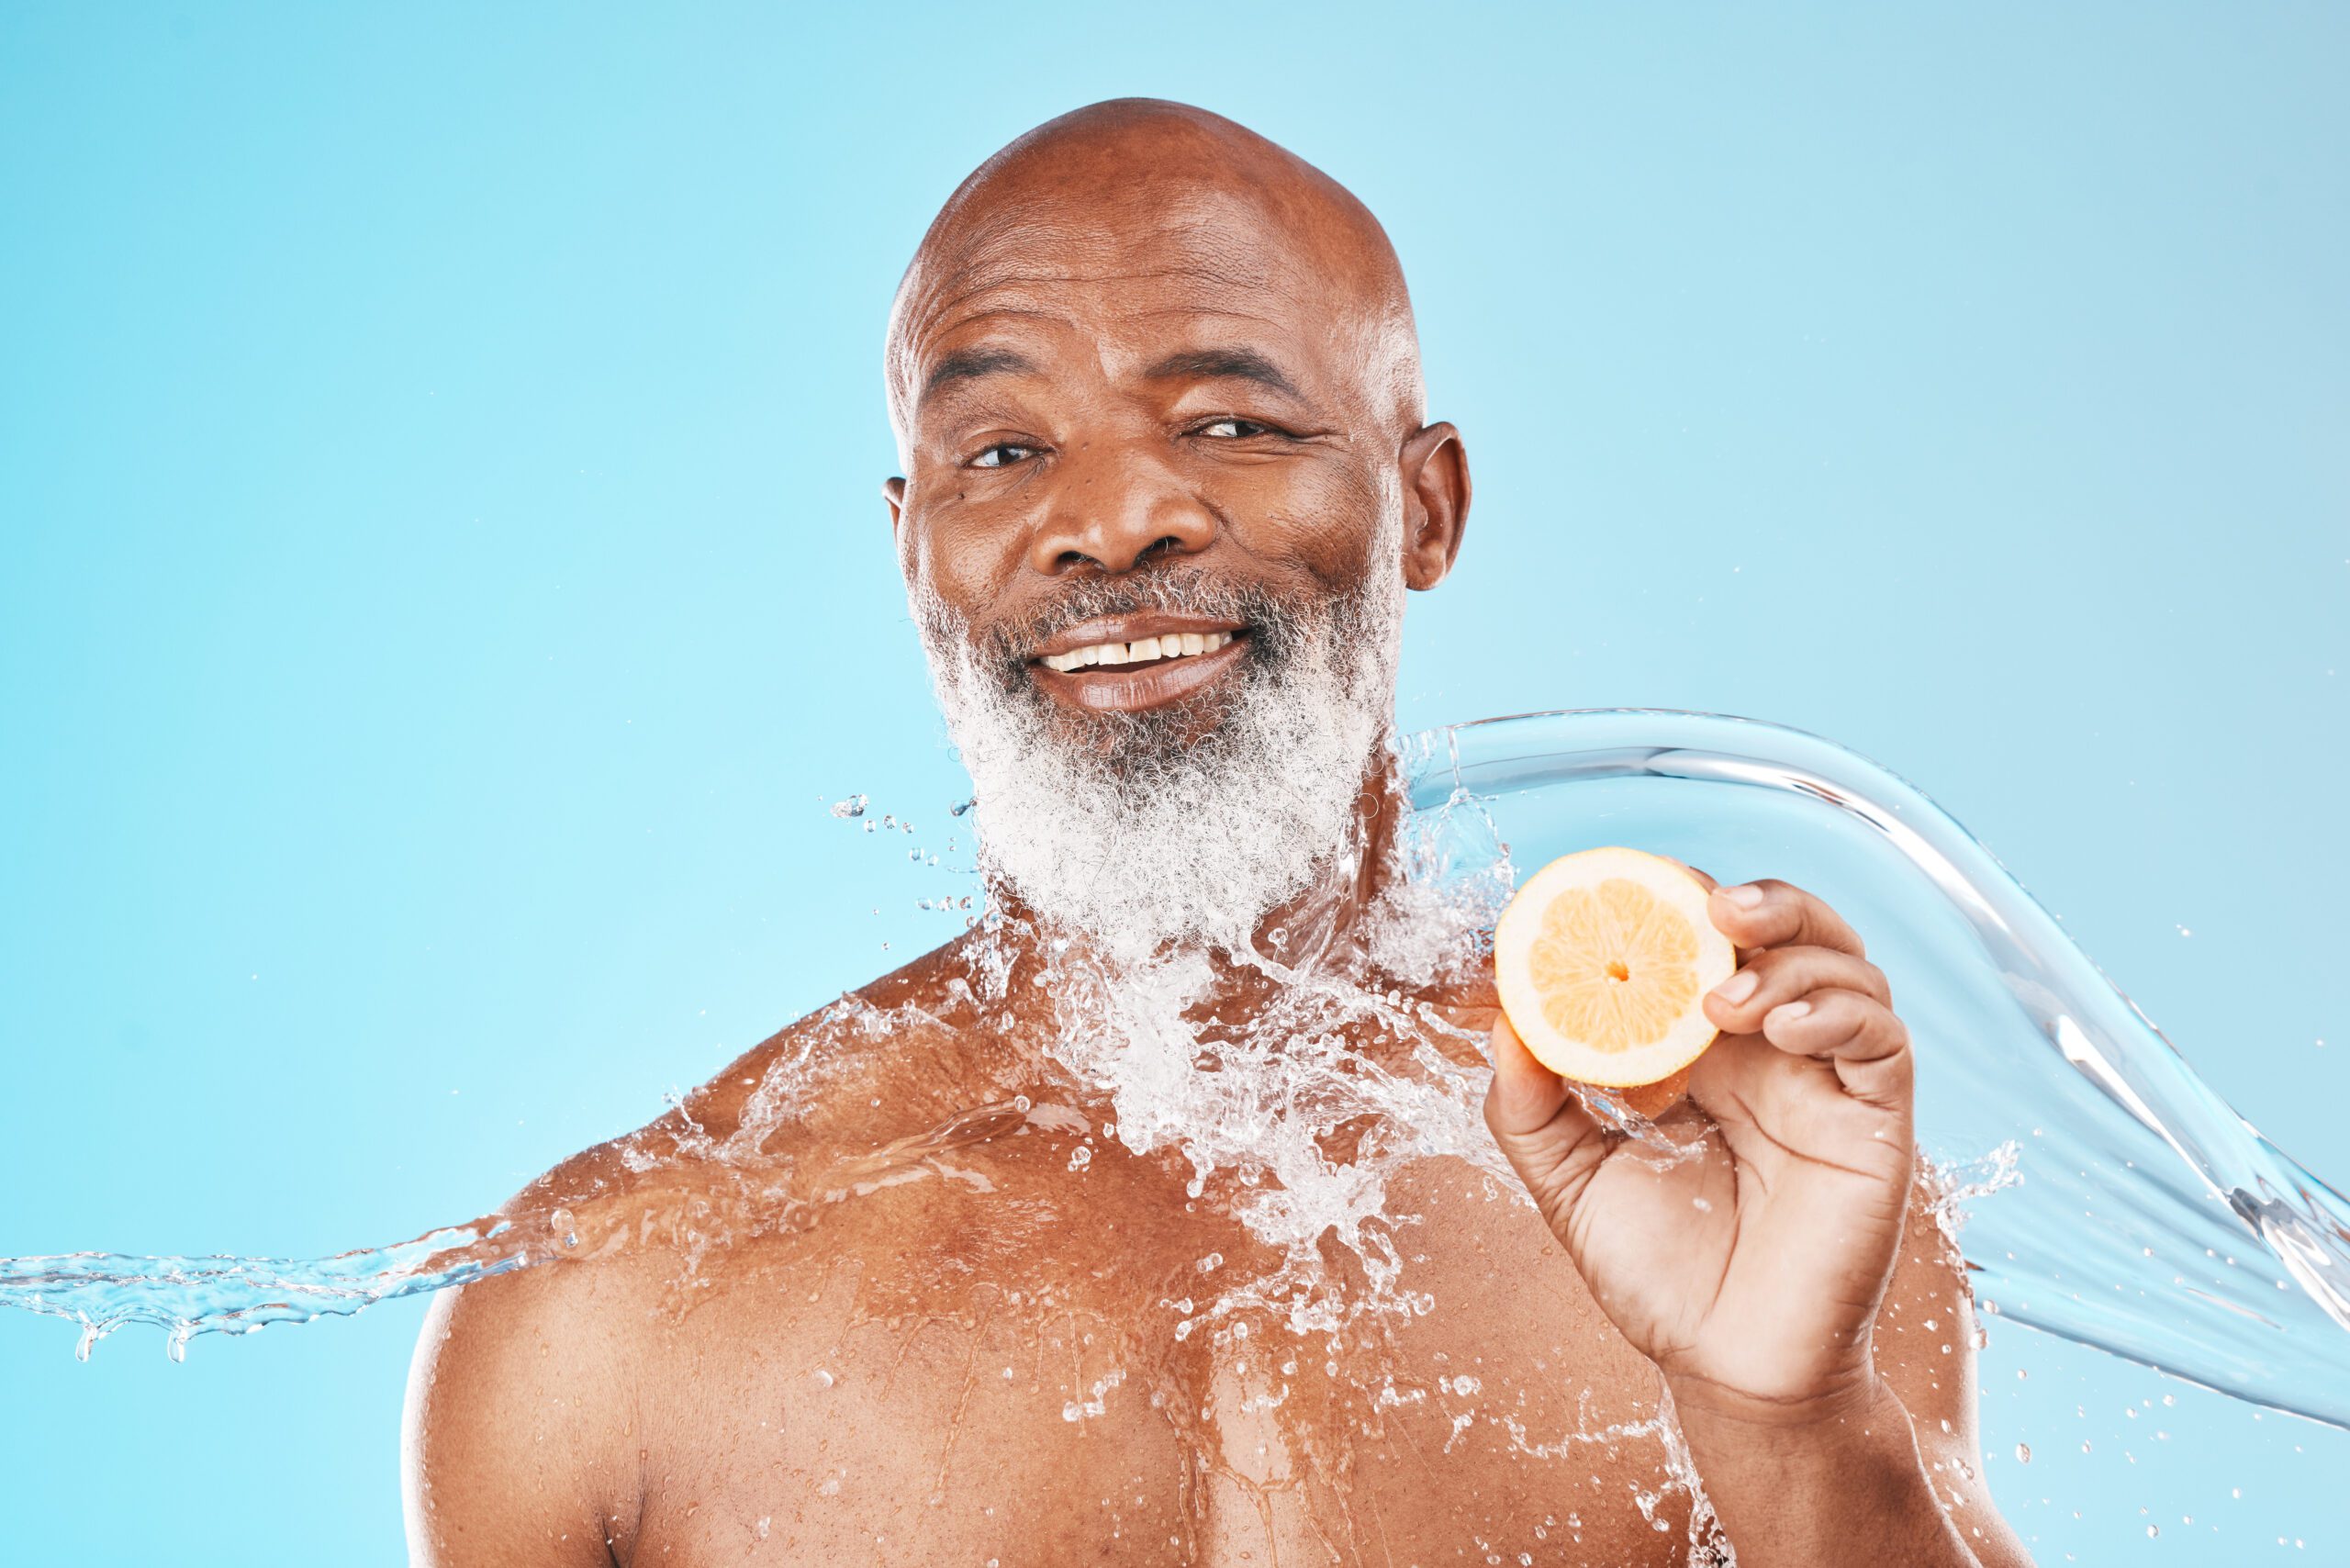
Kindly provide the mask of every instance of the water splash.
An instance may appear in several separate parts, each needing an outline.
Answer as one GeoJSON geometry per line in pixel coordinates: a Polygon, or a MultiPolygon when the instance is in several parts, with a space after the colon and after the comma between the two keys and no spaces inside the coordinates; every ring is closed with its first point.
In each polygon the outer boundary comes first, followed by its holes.
{"type": "Polygon", "coordinates": [[[94,1252],[0,1259],[0,1304],[67,1319],[81,1326],[75,1355],[85,1361],[97,1341],[125,1325],[148,1325],[165,1330],[167,1351],[174,1361],[184,1359],[188,1341],[198,1333],[252,1334],[275,1325],[355,1315],[383,1300],[447,1288],[521,1266],[532,1256],[509,1221],[487,1218],[463,1226],[441,1227],[402,1243],[302,1261],[224,1256],[152,1257],[94,1252]]]}
{"type": "MultiPolygon", "coordinates": [[[[1945,1159],[1993,1161],[1951,1185],[1944,1214],[1972,1209],[1964,1246],[1985,1309],[2254,1401],[2350,1427],[2350,1204],[2244,1125],[1978,843],[1902,779],[1818,737],[1748,720],[1653,711],[1586,711],[1486,721],[1415,735],[1400,750],[1416,815],[1403,846],[1408,879],[1373,933],[1382,968],[1419,974],[1459,958],[1522,868],[1590,844],[1625,842],[1675,855],[1729,879],[1768,873],[1816,888],[1866,931],[1920,1047],[1920,1141],[1945,1159]]],[[[1270,1311],[1298,1332],[1326,1332],[1360,1311],[1425,1312],[1426,1303],[1402,1288],[1383,1180],[1411,1159],[1444,1153],[1491,1162],[1474,1107],[1482,1076],[1441,1050],[1445,1025],[1402,999],[1287,970],[1277,1034],[1290,1043],[1279,1071],[1192,1071],[1201,1036],[1162,1037],[1203,979],[1181,960],[1159,974],[1157,997],[1090,995],[1079,972],[1057,975],[1062,1065],[1113,1102],[1115,1137],[1130,1149],[1181,1148],[1198,1176],[1237,1182],[1237,1212],[1284,1258],[1278,1268],[1235,1280],[1181,1320],[1243,1329],[1249,1310],[1270,1311]],[[1314,1250],[1330,1234],[1360,1261],[1360,1289],[1337,1294],[1314,1250]],[[1367,1121],[1366,1141],[1340,1160],[1309,1135],[1367,1121]],[[1367,1059],[1339,1045],[1363,1029],[1393,1045],[1392,1059],[1367,1059]]],[[[378,1300],[444,1288],[568,1250],[567,1209],[439,1229],[396,1246],[313,1261],[73,1255],[0,1260],[0,1302],[80,1323],[82,1350],[126,1322],[161,1326],[175,1355],[192,1336],[356,1312],[378,1300]]],[[[645,1149],[644,1168],[699,1153],[754,1164],[767,1131],[804,1108],[818,1081],[804,1058],[759,1086],[757,1134],[645,1149]]],[[[936,1165],[953,1133],[857,1180],[879,1182],[936,1165]]],[[[1225,1069],[1246,1068],[1271,1034],[1212,1036],[1225,1069]]],[[[890,1029],[909,1021],[841,1003],[837,1029],[890,1029]]],[[[754,1206],[791,1185],[778,1175],[744,1198],[754,1206]]]]}

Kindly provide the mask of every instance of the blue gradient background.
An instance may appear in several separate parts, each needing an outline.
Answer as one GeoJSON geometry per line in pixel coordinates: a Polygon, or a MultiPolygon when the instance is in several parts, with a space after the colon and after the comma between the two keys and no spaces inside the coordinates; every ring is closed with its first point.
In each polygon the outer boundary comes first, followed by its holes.
{"type": "MultiPolygon", "coordinates": [[[[1407,724],[1546,707],[1637,703],[1751,713],[1831,734],[1917,780],[1991,845],[2255,1124],[2338,1182],[2350,1175],[2336,1108],[2350,1085],[2343,974],[2350,565],[2349,12],[2334,6],[1440,7],[723,9],[21,5],[0,11],[0,1250],[333,1252],[475,1214],[569,1150],[621,1130],[796,1014],[949,934],[904,849],[941,846],[960,779],[929,705],[876,489],[894,466],[877,366],[888,297],[931,210],[978,158],[1037,119],[1102,95],[1157,93],[1228,112],[1323,164],[1386,219],[1415,286],[1435,410],[1468,433],[1479,498],[1457,577],[1413,606],[1401,703],[1407,724]],[[867,837],[819,803],[859,790],[922,831],[867,837]]],[[[418,1303],[368,1316],[163,1357],[159,1335],[128,1332],[77,1366],[64,1325],[0,1320],[0,1559],[87,1563],[397,1563],[397,1424],[418,1303]]],[[[2350,1562],[2350,1436],[2253,1410],[2009,1327],[1985,1358],[1986,1461],[2001,1502],[2046,1562],[2350,1562]]]]}

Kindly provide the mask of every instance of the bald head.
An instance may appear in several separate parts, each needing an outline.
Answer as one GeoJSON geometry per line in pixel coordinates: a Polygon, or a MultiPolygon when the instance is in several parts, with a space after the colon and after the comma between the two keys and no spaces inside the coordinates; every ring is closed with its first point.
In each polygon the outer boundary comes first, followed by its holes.
{"type": "MultiPolygon", "coordinates": [[[[999,151],[962,183],[934,219],[902,280],[891,314],[885,361],[892,416],[902,445],[917,405],[937,365],[940,337],[969,323],[973,303],[1001,307],[1024,286],[1155,279],[1168,286],[1142,308],[1188,309],[1240,321],[1272,297],[1329,332],[1360,398],[1399,435],[1420,424],[1424,402],[1415,325],[1401,266],[1382,226],[1361,203],[1328,175],[1255,132],[1205,110],[1159,100],[1120,99],[1089,106],[1043,124],[999,151]]],[[[1124,297],[1103,302],[1113,312],[1138,303],[1124,297]]]]}

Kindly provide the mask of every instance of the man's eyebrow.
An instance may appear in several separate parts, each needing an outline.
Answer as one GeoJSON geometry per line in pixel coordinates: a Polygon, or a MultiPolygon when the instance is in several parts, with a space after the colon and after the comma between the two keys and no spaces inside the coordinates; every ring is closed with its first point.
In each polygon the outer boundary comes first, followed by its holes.
{"type": "Polygon", "coordinates": [[[1035,365],[1025,357],[1011,350],[997,348],[975,348],[952,352],[940,360],[925,380],[921,395],[925,398],[951,383],[998,374],[1037,374],[1035,365]]]}
{"type": "Polygon", "coordinates": [[[1297,387],[1270,359],[1252,349],[1237,347],[1181,352],[1161,359],[1144,373],[1147,379],[1240,379],[1253,382],[1294,398],[1304,397],[1297,387]]]}

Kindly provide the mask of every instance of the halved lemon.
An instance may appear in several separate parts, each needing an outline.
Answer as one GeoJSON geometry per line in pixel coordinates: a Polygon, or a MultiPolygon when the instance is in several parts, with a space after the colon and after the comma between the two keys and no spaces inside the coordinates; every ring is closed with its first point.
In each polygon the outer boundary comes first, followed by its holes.
{"type": "Polygon", "coordinates": [[[1638,850],[1612,846],[1568,855],[1546,866],[1525,883],[1499,918],[1494,942],[1499,1001],[1515,1032],[1537,1058],[1562,1078],[1600,1086],[1628,1088],[1659,1083],[1689,1067],[1718,1033],[1701,1010],[1702,998],[1736,969],[1735,947],[1706,916],[1707,888],[1679,863],[1638,850]]]}

